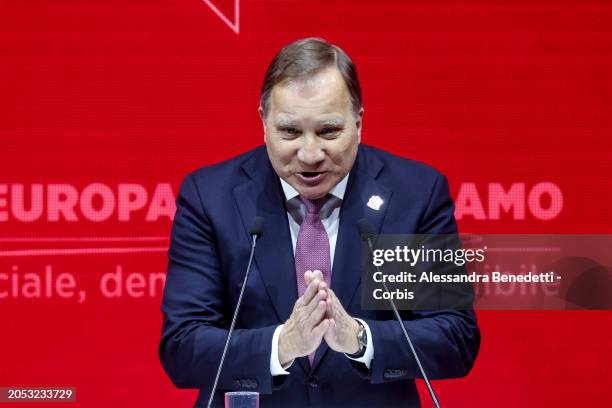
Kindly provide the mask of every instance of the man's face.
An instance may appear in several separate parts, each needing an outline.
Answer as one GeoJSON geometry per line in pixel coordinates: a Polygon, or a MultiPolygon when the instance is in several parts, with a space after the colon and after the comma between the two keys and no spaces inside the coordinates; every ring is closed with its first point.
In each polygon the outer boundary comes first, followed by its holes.
{"type": "Polygon", "coordinates": [[[358,145],[361,139],[361,121],[363,110],[354,115],[348,89],[337,68],[333,67],[323,70],[307,79],[282,82],[272,88],[268,113],[265,118],[260,107],[268,154],[275,172],[293,187],[303,198],[316,199],[325,196],[332,188],[348,174],[356,158],[358,145]]]}

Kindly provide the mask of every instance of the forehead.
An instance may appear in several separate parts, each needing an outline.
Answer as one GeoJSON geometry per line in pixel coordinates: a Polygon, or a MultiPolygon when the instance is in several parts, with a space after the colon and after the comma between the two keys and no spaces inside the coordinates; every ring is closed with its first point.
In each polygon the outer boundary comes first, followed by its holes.
{"type": "Polygon", "coordinates": [[[333,67],[321,71],[307,78],[284,81],[274,86],[271,93],[271,100],[270,111],[276,118],[285,117],[289,119],[296,116],[308,115],[343,116],[351,109],[350,97],[347,87],[338,69],[333,67]]]}

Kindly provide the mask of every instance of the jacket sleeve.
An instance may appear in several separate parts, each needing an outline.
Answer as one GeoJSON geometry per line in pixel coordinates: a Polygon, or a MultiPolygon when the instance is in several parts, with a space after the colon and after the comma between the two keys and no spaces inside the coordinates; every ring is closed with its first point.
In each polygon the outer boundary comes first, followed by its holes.
{"type": "MultiPolygon", "coordinates": [[[[422,311],[400,311],[405,326],[427,375],[432,379],[456,378],[467,375],[473,365],[479,349],[480,341],[480,333],[477,325],[475,313],[471,310],[450,310],[422,311]]],[[[373,383],[379,383],[409,378],[422,378],[421,374],[397,320],[366,320],[371,329],[374,348],[374,356],[368,375],[373,383]]],[[[419,234],[455,234],[457,230],[454,215],[454,205],[450,196],[446,179],[439,174],[432,188],[429,201],[420,223],[419,234]]]]}
{"type": "MultiPolygon", "coordinates": [[[[203,205],[192,174],[185,178],[177,198],[177,210],[172,228],[167,275],[161,309],[163,314],[162,334],[159,349],[159,357],[166,372],[175,385],[182,388],[202,388],[210,393],[222,352],[232,315],[223,282],[226,278],[221,266],[214,228],[203,205]]],[[[234,331],[218,386],[218,390],[249,390],[264,393],[271,393],[272,381],[270,370],[270,357],[273,333],[276,326],[251,329],[238,329],[234,331]]]]}

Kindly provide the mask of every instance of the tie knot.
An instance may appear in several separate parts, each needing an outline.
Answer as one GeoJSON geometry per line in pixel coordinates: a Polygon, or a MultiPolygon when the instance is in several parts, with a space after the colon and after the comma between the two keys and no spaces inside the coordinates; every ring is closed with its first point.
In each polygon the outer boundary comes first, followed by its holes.
{"type": "Polygon", "coordinates": [[[300,199],[305,206],[308,214],[318,214],[323,206],[327,201],[329,196],[327,195],[323,197],[315,200],[311,200],[304,198],[300,196],[300,199]]]}

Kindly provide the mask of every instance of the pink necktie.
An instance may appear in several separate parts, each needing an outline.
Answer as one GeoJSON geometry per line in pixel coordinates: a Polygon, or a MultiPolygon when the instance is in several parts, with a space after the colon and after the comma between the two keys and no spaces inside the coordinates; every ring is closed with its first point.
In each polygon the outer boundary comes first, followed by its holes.
{"type": "MultiPolygon", "coordinates": [[[[299,296],[303,295],[307,287],[304,280],[304,273],[308,270],[321,270],[324,280],[329,288],[331,280],[331,265],[329,239],[326,231],[321,221],[320,211],[327,200],[327,196],[316,200],[310,200],[300,197],[300,199],[306,207],[306,214],[300,226],[296,246],[295,255],[296,277],[299,296]]],[[[309,360],[312,366],[315,353],[314,352],[309,355],[309,360]]]]}

